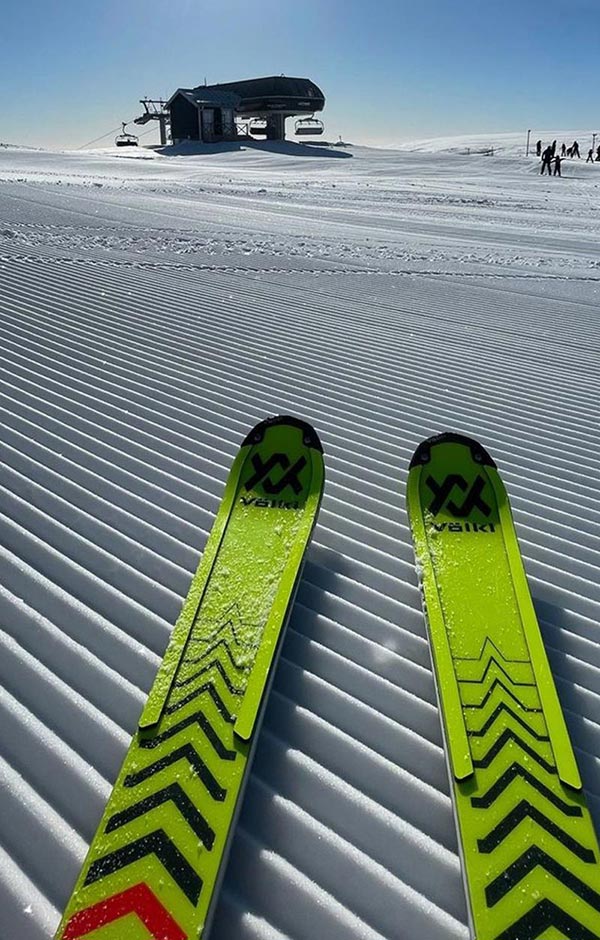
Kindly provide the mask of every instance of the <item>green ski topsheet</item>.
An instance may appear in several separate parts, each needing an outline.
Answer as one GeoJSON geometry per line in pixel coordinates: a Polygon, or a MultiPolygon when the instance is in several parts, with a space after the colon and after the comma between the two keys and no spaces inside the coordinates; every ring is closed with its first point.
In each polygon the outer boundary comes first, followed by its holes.
{"type": "Polygon", "coordinates": [[[324,480],[322,448],[312,427],[294,418],[280,417],[260,423],[246,438],[234,462],[213,528],[127,755],[56,936],[57,940],[149,940],[196,940],[206,934],[250,764],[250,759],[284,626],[298,582],[305,550],[318,514],[324,480]]]}
{"type": "Polygon", "coordinates": [[[600,868],[598,843],[581,788],[581,782],[530,596],[506,492],[492,460],[479,443],[458,435],[444,434],[421,443],[411,463],[408,484],[408,508],[422,588],[447,753],[465,884],[473,934],[479,940],[561,940],[598,940],[600,936],[600,868]]]}

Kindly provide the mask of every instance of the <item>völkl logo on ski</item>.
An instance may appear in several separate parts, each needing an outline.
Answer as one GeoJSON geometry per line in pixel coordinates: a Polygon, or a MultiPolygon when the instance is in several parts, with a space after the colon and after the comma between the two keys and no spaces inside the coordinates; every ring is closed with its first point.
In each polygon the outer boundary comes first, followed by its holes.
{"type": "Polygon", "coordinates": [[[254,472],[245,483],[245,488],[248,492],[261,484],[264,492],[270,495],[279,495],[288,485],[296,496],[302,492],[302,485],[299,479],[299,473],[306,465],[306,458],[302,455],[291,467],[289,457],[283,453],[274,453],[264,462],[259,454],[253,454],[252,461],[254,472]],[[284,472],[280,479],[274,482],[271,478],[270,473],[276,467],[280,467],[284,472]]]}
{"type": "Polygon", "coordinates": [[[466,518],[477,508],[484,516],[489,517],[492,509],[482,497],[482,493],[485,486],[485,481],[479,474],[470,487],[466,479],[460,474],[452,473],[447,475],[440,485],[430,474],[426,479],[426,484],[433,494],[433,498],[427,508],[435,516],[444,509],[453,516],[457,518],[466,518]],[[455,502],[451,495],[456,486],[465,495],[462,505],[455,502]]]}

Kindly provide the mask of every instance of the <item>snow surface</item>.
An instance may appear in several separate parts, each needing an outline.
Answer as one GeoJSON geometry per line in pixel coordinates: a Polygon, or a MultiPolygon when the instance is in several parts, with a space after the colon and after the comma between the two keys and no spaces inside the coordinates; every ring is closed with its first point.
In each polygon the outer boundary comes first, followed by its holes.
{"type": "MultiPolygon", "coordinates": [[[[451,152],[460,154],[475,153],[490,149],[497,155],[510,156],[522,156],[526,155],[527,131],[520,132],[476,134],[429,138],[394,144],[395,148],[402,151],[432,153],[451,152]]],[[[600,142],[600,138],[587,130],[551,130],[530,129],[530,154],[534,153],[537,140],[541,140],[543,149],[556,139],[559,152],[563,141],[568,148],[577,139],[584,160],[589,148],[600,142]]]]}
{"type": "Polygon", "coordinates": [[[110,791],[207,536],[233,455],[249,426],[268,414],[292,412],[313,421],[326,447],[327,491],[277,673],[211,940],[466,940],[468,933],[438,715],[404,502],[407,463],[420,438],[448,428],[477,436],[496,457],[510,493],[534,599],[596,826],[600,827],[600,650],[598,393],[600,257],[600,166],[566,160],[564,179],[540,178],[538,162],[514,152],[498,156],[258,145],[165,156],[154,151],[54,153],[0,147],[0,940],[50,940],[110,791]]]}

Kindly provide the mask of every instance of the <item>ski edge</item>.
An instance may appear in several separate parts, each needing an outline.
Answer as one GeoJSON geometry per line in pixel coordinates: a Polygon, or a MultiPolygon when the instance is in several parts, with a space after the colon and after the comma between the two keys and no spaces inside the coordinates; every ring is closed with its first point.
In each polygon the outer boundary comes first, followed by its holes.
{"type": "Polygon", "coordinates": [[[410,468],[407,486],[407,506],[416,560],[421,571],[419,578],[427,630],[430,635],[430,646],[440,709],[440,716],[445,727],[445,733],[452,774],[459,781],[468,779],[474,772],[466,726],[464,719],[459,687],[454,668],[451,650],[444,623],[442,608],[434,573],[427,546],[425,526],[419,503],[419,486],[422,469],[421,459],[410,468]]]}
{"type": "Polygon", "coordinates": [[[236,456],[226,481],[224,493],[206,544],[179,615],[138,724],[138,730],[148,732],[158,725],[176,673],[186,647],[186,643],[205,592],[233,509],[238,484],[245,461],[250,450],[250,446],[243,446],[236,456]]]}

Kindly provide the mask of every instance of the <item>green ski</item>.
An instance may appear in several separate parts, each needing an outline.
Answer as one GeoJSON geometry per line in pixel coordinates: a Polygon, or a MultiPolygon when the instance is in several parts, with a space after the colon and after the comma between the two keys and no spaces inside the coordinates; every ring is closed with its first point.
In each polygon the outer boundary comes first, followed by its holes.
{"type": "Polygon", "coordinates": [[[421,443],[412,459],[408,481],[408,507],[417,563],[420,568],[425,610],[444,733],[472,933],[476,940],[600,940],[600,860],[598,843],[531,599],[507,495],[493,460],[477,442],[449,432],[421,443]]]}
{"type": "Polygon", "coordinates": [[[322,447],[312,427],[291,417],[276,417],[258,424],[245,439],[231,469],[219,511],[137,729],[57,933],[55,940],[149,940],[197,940],[206,937],[243,793],[284,628],[296,590],[305,553],[318,513],[324,482],[322,447]]]}

